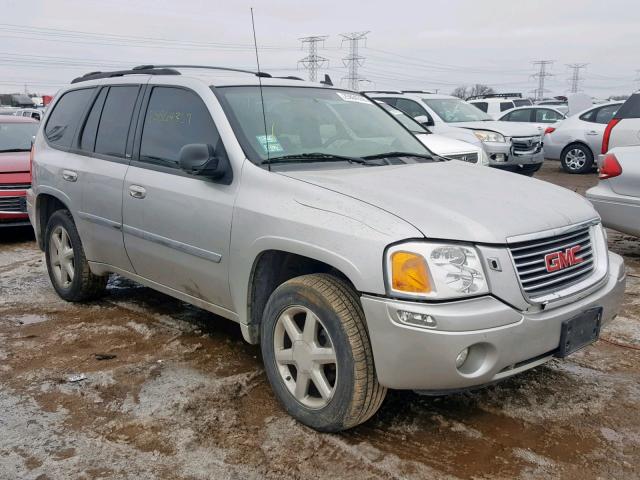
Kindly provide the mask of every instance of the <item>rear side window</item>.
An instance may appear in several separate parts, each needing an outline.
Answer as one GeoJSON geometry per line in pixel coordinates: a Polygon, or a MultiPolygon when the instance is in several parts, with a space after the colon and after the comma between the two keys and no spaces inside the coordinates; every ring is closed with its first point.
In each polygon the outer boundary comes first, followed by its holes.
{"type": "Polygon", "coordinates": [[[521,110],[516,110],[508,114],[505,118],[505,120],[515,122],[530,122],[531,114],[531,109],[523,109],[521,110]]]}
{"type": "Polygon", "coordinates": [[[472,102],[474,103],[470,103],[479,109],[486,113],[488,110],[488,103],[486,102],[472,102]]]}
{"type": "Polygon", "coordinates": [[[547,109],[535,109],[535,122],[542,123],[554,123],[562,119],[564,117],[557,112],[553,110],[547,109]]]}
{"type": "Polygon", "coordinates": [[[95,153],[119,157],[124,157],[125,153],[128,134],[132,115],[140,86],[135,86],[114,86],[109,89],[101,115],[95,142],[95,153]]]}
{"type": "Polygon", "coordinates": [[[85,151],[92,152],[94,149],[98,125],[107,93],[109,89],[104,87],[94,102],[94,103],[88,116],[80,137],[80,149],[85,151]]]}
{"type": "Polygon", "coordinates": [[[616,115],[617,118],[625,119],[636,118],[640,118],[640,94],[634,94],[627,99],[625,103],[621,106],[616,115]]]}
{"type": "Polygon", "coordinates": [[[219,136],[209,112],[201,98],[192,91],[171,87],[154,87],[149,100],[143,127],[140,150],[140,161],[169,167],[178,168],[179,158],[179,153],[182,147],[188,144],[209,144],[217,147],[219,136]]]}
{"type": "Polygon", "coordinates": [[[90,99],[94,92],[93,88],[82,89],[70,91],[64,94],[56,104],[48,119],[45,129],[45,135],[48,141],[52,144],[61,147],[66,148],[70,147],[77,128],[80,121],[90,99]]]}
{"type": "Polygon", "coordinates": [[[620,107],[620,105],[610,105],[601,108],[596,111],[594,119],[595,123],[604,124],[608,124],[609,122],[620,107]]]}
{"type": "Polygon", "coordinates": [[[513,102],[501,102],[500,105],[500,111],[505,111],[514,108],[514,106],[513,102]]]}

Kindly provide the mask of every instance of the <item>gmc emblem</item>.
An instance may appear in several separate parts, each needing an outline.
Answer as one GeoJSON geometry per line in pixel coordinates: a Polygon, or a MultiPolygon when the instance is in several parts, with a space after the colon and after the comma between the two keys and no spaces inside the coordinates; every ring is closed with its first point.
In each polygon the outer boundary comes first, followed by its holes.
{"type": "Polygon", "coordinates": [[[569,248],[564,251],[555,252],[545,255],[545,263],[546,269],[549,273],[561,270],[578,264],[584,261],[583,257],[576,256],[581,249],[581,245],[576,245],[576,246],[569,248]]]}

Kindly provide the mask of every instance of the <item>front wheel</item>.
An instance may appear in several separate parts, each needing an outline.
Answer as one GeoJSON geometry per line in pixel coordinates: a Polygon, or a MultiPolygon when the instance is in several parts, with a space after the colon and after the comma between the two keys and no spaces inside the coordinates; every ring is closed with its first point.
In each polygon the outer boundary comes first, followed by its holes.
{"type": "Polygon", "coordinates": [[[561,158],[561,164],[564,171],[568,173],[579,174],[590,172],[593,167],[593,154],[589,148],[580,144],[571,144],[562,151],[561,158]]]}
{"type": "Polygon", "coordinates": [[[385,396],[387,390],[378,383],[375,371],[372,352],[363,312],[356,292],[342,280],[327,274],[312,274],[294,278],[279,286],[272,294],[265,309],[261,326],[261,348],[267,376],[277,397],[287,412],[299,421],[319,431],[335,432],[347,429],[364,422],[377,412],[385,396]]]}

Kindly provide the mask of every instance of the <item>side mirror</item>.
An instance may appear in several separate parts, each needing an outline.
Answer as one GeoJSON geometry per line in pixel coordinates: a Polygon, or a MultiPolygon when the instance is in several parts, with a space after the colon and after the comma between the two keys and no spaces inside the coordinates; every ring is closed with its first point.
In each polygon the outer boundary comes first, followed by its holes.
{"type": "Polygon", "coordinates": [[[428,117],[425,115],[419,115],[414,118],[415,120],[424,126],[428,127],[430,126],[434,126],[434,122],[428,117]]]}
{"type": "Polygon", "coordinates": [[[214,147],[209,144],[187,144],[182,147],[179,153],[179,165],[182,170],[191,174],[216,179],[220,178],[225,175],[225,170],[218,156],[216,156],[214,147]]]}

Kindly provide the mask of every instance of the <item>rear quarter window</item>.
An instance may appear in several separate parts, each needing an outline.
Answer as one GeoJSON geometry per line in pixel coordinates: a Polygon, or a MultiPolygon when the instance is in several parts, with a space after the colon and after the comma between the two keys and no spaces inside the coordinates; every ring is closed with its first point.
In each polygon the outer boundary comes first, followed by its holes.
{"type": "Polygon", "coordinates": [[[640,94],[634,94],[627,99],[625,103],[621,106],[616,115],[615,114],[616,118],[626,119],[633,118],[640,118],[640,94]]]}
{"type": "Polygon", "coordinates": [[[65,148],[69,148],[74,137],[77,128],[81,120],[88,103],[94,92],[95,88],[85,88],[66,92],[59,100],[49,116],[44,132],[47,139],[53,145],[65,148]]]}
{"type": "Polygon", "coordinates": [[[500,105],[500,111],[505,111],[514,108],[514,103],[512,102],[501,102],[500,105]]]}

